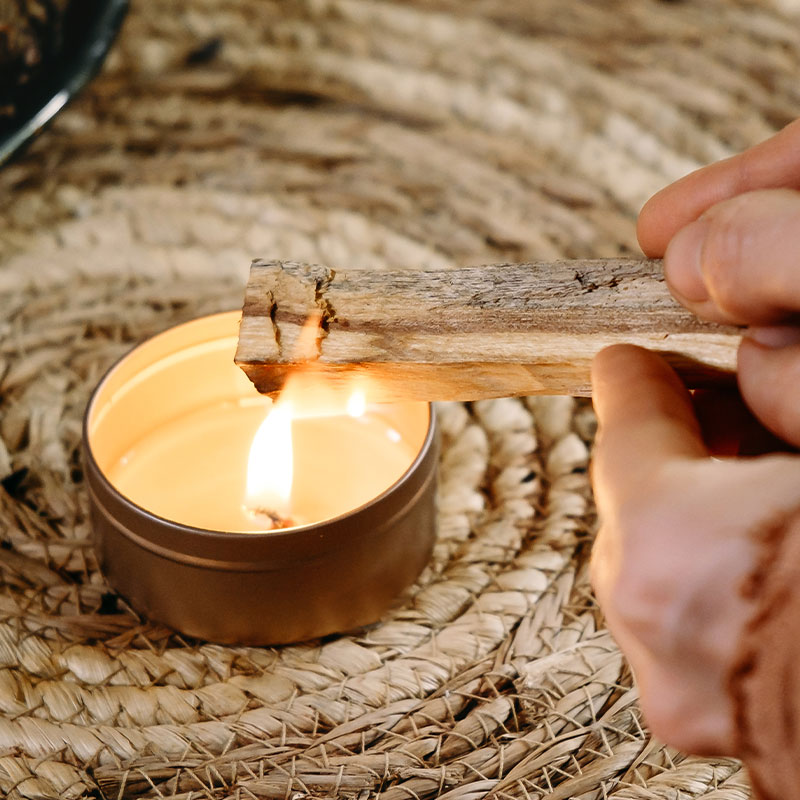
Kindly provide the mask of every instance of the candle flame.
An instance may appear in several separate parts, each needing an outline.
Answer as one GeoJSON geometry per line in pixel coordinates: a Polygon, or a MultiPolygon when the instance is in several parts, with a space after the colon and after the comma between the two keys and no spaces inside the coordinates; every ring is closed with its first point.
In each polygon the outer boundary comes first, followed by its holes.
{"type": "Polygon", "coordinates": [[[272,520],[270,527],[278,527],[275,523],[276,519],[289,519],[290,503],[293,478],[292,407],[290,402],[286,401],[273,406],[255,434],[249,455],[247,474],[245,506],[254,515],[265,517],[265,522],[272,520]]]}
{"type": "Polygon", "coordinates": [[[292,420],[342,416],[346,414],[354,418],[363,417],[367,408],[366,393],[363,378],[352,377],[344,382],[334,383],[321,376],[313,359],[317,351],[317,339],[321,316],[315,315],[306,320],[294,344],[295,350],[310,360],[290,376],[280,396],[255,434],[249,456],[245,502],[246,509],[256,517],[263,519],[266,529],[284,527],[298,523],[297,509],[292,508],[293,470],[294,457],[292,435],[292,420]]]}
{"type": "Polygon", "coordinates": [[[349,416],[356,418],[363,416],[366,410],[366,396],[363,390],[354,390],[351,394],[347,401],[346,409],[349,416]]]}
{"type": "Polygon", "coordinates": [[[367,410],[366,393],[362,388],[353,389],[347,394],[326,391],[326,387],[318,375],[314,381],[309,381],[310,376],[306,374],[296,379],[291,379],[278,401],[274,404],[254,436],[248,460],[244,506],[252,516],[262,521],[266,530],[302,524],[302,511],[292,507],[294,457],[292,434],[292,420],[349,415],[354,418],[361,418],[367,410]]]}

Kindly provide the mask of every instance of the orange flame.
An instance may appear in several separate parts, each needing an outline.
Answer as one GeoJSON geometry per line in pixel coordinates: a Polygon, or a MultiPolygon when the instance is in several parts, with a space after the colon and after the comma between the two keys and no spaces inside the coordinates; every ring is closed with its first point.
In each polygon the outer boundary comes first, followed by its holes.
{"type": "Polygon", "coordinates": [[[293,451],[291,430],[292,418],[292,407],[289,401],[272,408],[256,432],[250,450],[247,471],[245,505],[254,515],[266,517],[265,523],[272,521],[271,527],[277,524],[278,519],[289,519],[293,472],[293,451]]]}
{"type": "MultiPolygon", "coordinates": [[[[292,435],[293,420],[348,415],[355,418],[363,416],[367,408],[363,381],[355,377],[350,379],[347,386],[338,385],[334,386],[324,380],[315,368],[314,362],[310,360],[307,365],[293,373],[254,436],[249,455],[245,501],[245,506],[252,515],[263,518],[266,529],[294,524],[302,524],[292,508],[293,469],[294,457],[292,435]]],[[[297,345],[307,351],[319,325],[320,317],[310,317],[298,336],[297,345]]]]}

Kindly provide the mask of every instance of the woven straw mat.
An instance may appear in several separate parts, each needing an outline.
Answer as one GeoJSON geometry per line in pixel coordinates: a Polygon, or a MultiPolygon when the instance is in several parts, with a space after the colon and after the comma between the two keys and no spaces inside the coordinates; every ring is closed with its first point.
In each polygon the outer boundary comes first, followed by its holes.
{"type": "Polygon", "coordinates": [[[0,793],[10,798],[220,798],[380,797],[386,800],[507,798],[701,798],[729,800],[748,797],[748,782],[737,761],[688,757],[653,741],[641,720],[630,671],[605,628],[590,591],[586,568],[595,521],[587,473],[594,423],[590,406],[565,397],[444,405],[438,541],[425,573],[376,626],[326,639],[282,648],[227,647],[187,639],[138,616],[105,585],[92,552],[78,450],[83,406],[101,373],[132,344],[181,320],[240,304],[247,266],[253,256],[323,262],[335,267],[412,268],[560,257],[601,257],[636,252],[634,217],[648,195],[685,172],[763,139],[800,111],[800,39],[796,0],[687,1],[359,0],[165,0],[135,3],[103,73],[28,151],[0,174],[0,793]]]}

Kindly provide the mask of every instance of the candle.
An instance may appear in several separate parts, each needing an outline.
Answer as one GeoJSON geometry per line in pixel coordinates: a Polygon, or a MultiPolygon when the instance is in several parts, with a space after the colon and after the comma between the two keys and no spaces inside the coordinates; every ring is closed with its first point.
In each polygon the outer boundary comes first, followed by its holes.
{"type": "Polygon", "coordinates": [[[277,404],[259,394],[234,363],[236,315],[216,318],[218,332],[228,325],[230,335],[190,347],[184,359],[153,357],[153,363],[133,376],[100,415],[93,428],[99,463],[112,485],[132,502],[165,519],[206,530],[241,532],[270,530],[272,523],[259,509],[285,516],[294,524],[310,524],[339,516],[367,503],[396,482],[411,465],[425,436],[427,411],[414,423],[413,412],[425,411],[424,404],[363,407],[356,392],[345,400],[327,395],[323,386],[314,394],[313,378],[286,387],[286,397],[277,404]],[[134,403],[145,385],[147,405],[130,415],[128,428],[102,432],[115,405],[134,403]],[[359,409],[346,408],[352,397],[359,409]],[[162,398],[154,405],[152,395],[162,398]]]}
{"type": "Polygon", "coordinates": [[[288,502],[259,502],[257,493],[248,506],[246,472],[252,443],[268,409],[259,397],[248,396],[193,410],[146,433],[106,468],[109,480],[126,497],[160,517],[194,527],[220,531],[264,531],[271,526],[257,515],[258,508],[269,508],[299,524],[315,523],[341,515],[361,506],[394,484],[410,466],[417,452],[396,428],[396,423],[377,409],[354,418],[348,415],[302,418],[291,421],[291,437],[294,451],[293,466],[288,462],[292,452],[275,439],[264,440],[261,458],[251,470],[258,478],[258,466],[275,469],[278,479],[288,475],[291,487],[288,502]]]}
{"type": "Polygon", "coordinates": [[[430,404],[411,402],[367,406],[360,386],[345,394],[321,384],[311,368],[291,381],[276,403],[260,395],[234,362],[240,313],[209,316],[171,329],[137,347],[110,370],[98,386],[88,406],[84,424],[84,449],[94,536],[101,563],[111,584],[143,613],[193,635],[224,642],[277,643],[303,639],[374,621],[402,588],[415,578],[427,559],[433,540],[436,449],[430,404]]]}

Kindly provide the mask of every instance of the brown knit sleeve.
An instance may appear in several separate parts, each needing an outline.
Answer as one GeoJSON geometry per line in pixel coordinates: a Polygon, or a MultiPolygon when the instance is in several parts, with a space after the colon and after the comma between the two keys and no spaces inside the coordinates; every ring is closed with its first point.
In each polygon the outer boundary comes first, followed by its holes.
{"type": "Polygon", "coordinates": [[[755,613],[740,639],[739,653],[730,681],[730,691],[734,703],[739,754],[748,768],[755,795],[760,800],[800,800],[800,509],[761,533],[762,553],[758,568],[745,590],[755,603],[755,613]]]}

